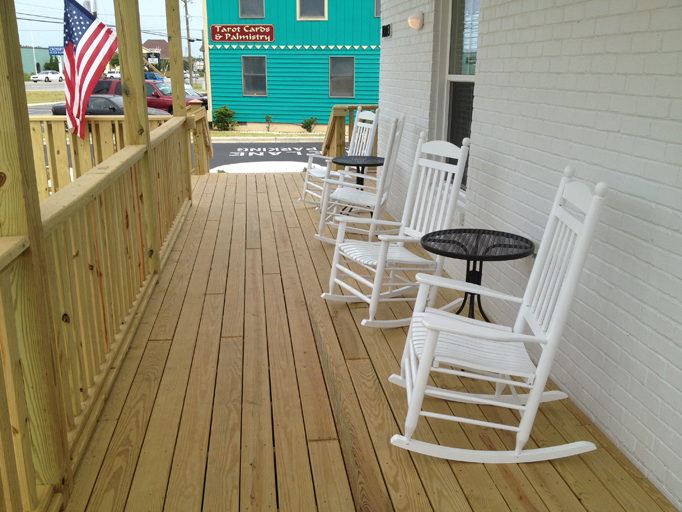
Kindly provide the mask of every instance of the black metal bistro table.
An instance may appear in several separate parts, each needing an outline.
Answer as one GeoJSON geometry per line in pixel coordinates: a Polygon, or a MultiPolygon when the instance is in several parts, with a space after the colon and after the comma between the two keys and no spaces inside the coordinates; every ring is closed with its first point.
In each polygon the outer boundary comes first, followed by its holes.
{"type": "MultiPolygon", "coordinates": [[[[347,155],[333,158],[332,162],[338,165],[355,167],[359,174],[365,174],[365,167],[373,167],[382,166],[384,163],[384,158],[375,156],[367,156],[347,155]]],[[[361,177],[357,177],[356,182],[359,185],[364,185],[364,179],[361,177]]]]}
{"type": "MultiPolygon", "coordinates": [[[[534,245],[532,241],[519,235],[505,232],[482,229],[452,229],[432,232],[422,236],[421,245],[425,250],[434,254],[450,258],[467,260],[466,281],[480,286],[482,277],[482,265],[484,261],[504,261],[524,258],[534,253],[534,245]]],[[[475,302],[483,318],[489,321],[481,305],[481,298],[479,294],[466,292],[461,305],[456,314],[462,313],[468,302],[468,317],[475,318],[475,302]]]]}

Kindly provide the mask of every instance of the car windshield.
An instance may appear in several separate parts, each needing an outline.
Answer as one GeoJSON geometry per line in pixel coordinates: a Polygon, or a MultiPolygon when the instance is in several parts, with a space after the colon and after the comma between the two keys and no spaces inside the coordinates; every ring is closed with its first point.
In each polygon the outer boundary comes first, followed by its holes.
{"type": "Polygon", "coordinates": [[[172,94],[170,85],[165,83],[160,83],[162,84],[156,84],[161,93],[166,96],[170,96],[172,94]]]}
{"type": "Polygon", "coordinates": [[[190,87],[186,87],[185,90],[186,95],[189,96],[200,97],[201,95],[196,91],[190,87]]]}

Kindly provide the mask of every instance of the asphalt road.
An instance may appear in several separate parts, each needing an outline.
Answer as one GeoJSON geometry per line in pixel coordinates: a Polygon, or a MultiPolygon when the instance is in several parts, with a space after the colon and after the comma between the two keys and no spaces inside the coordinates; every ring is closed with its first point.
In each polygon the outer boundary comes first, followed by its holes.
{"type": "Polygon", "coordinates": [[[214,157],[209,164],[211,168],[219,166],[240,163],[274,161],[289,162],[293,161],[300,162],[306,162],[308,158],[308,154],[320,150],[322,144],[318,142],[298,142],[264,143],[259,142],[245,143],[213,143],[214,157]]]}
{"type": "Polygon", "coordinates": [[[64,90],[64,82],[38,82],[34,83],[28,80],[25,84],[27,91],[60,91],[64,90]]]}

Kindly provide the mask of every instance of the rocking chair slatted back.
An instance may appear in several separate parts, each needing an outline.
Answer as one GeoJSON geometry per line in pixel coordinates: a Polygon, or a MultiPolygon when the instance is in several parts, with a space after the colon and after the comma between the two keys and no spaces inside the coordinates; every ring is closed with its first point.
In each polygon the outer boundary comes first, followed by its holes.
{"type": "Polygon", "coordinates": [[[384,164],[379,173],[379,179],[377,185],[377,192],[381,195],[377,199],[377,205],[383,205],[386,201],[391,188],[398,150],[398,146],[402,137],[405,115],[400,115],[399,117],[391,120],[389,127],[389,132],[388,141],[386,149],[386,156],[384,164]]]}
{"type": "Polygon", "coordinates": [[[372,155],[374,148],[376,137],[376,130],[378,122],[379,112],[378,108],[375,112],[367,110],[363,110],[359,107],[355,122],[353,132],[349,146],[348,155],[356,155],[367,156],[372,155]]]}
{"type": "Polygon", "coordinates": [[[464,139],[461,148],[446,141],[433,141],[425,142],[425,134],[421,133],[408,190],[408,195],[403,213],[401,235],[420,237],[426,233],[451,227],[452,220],[459,194],[469,149],[469,139],[464,139]],[[457,164],[445,163],[446,159],[457,160],[457,164]]]}
{"type": "Polygon", "coordinates": [[[518,332],[522,328],[524,320],[535,335],[547,337],[549,343],[555,342],[560,338],[564,323],[577,282],[578,276],[584,262],[606,188],[602,183],[596,186],[594,195],[586,184],[570,181],[573,174],[572,169],[567,168],[558,190],[548,221],[537,258],[531,274],[515,328],[518,332]]]}

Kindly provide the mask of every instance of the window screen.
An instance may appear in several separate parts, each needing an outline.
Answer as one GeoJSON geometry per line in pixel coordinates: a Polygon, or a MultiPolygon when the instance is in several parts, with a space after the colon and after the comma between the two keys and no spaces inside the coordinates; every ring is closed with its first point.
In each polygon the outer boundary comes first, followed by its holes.
{"type": "Polygon", "coordinates": [[[239,14],[241,18],[264,18],[264,0],[239,0],[239,14]]]}
{"type": "Polygon", "coordinates": [[[248,96],[267,96],[267,90],[266,57],[262,56],[242,56],[243,95],[248,96]]]}
{"type": "Polygon", "coordinates": [[[326,0],[298,0],[298,18],[317,18],[326,19],[326,0]]]}
{"type": "MultiPolygon", "coordinates": [[[[470,137],[473,111],[474,89],[474,83],[470,82],[451,82],[450,87],[450,101],[449,118],[448,141],[458,146],[462,146],[462,140],[466,137],[470,137]]],[[[468,162],[462,182],[462,188],[466,188],[468,166],[468,162]]]]}
{"type": "Polygon", "coordinates": [[[354,97],[354,57],[330,57],[329,64],[329,97],[354,97]]]}

